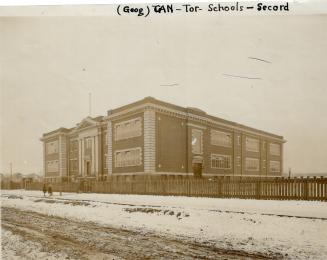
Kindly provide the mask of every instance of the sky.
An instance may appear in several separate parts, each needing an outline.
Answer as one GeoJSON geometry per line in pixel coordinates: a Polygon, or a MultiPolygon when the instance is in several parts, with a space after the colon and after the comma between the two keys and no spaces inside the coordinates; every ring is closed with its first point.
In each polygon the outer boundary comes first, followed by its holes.
{"type": "Polygon", "coordinates": [[[42,134],[60,127],[73,127],[88,115],[88,93],[92,92],[92,116],[105,115],[107,111],[149,96],[182,106],[198,107],[209,114],[283,136],[287,141],[284,146],[284,172],[291,168],[293,173],[327,173],[327,87],[326,83],[327,63],[327,15],[249,16],[189,15],[153,16],[148,18],[124,17],[110,14],[106,16],[36,17],[0,17],[0,39],[1,157],[0,173],[9,173],[9,162],[13,162],[13,172],[30,173],[42,173],[42,144],[40,140],[42,134]],[[233,77],[227,75],[241,76],[249,78],[233,77]]]}

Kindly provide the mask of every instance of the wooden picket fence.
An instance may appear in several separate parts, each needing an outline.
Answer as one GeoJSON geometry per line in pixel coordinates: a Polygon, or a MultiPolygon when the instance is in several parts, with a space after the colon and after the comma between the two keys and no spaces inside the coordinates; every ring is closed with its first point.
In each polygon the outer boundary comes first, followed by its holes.
{"type": "MultiPolygon", "coordinates": [[[[203,178],[199,179],[191,178],[184,178],[148,179],[138,180],[114,179],[104,182],[86,182],[81,185],[81,183],[58,183],[52,184],[53,191],[72,192],[87,192],[100,193],[123,194],[158,195],[188,196],[203,197],[228,198],[255,199],[278,200],[306,200],[327,201],[327,177],[299,178],[262,178],[240,177],[217,177],[215,178],[203,178]]],[[[38,190],[42,189],[42,183],[31,183],[26,189],[38,190]]]]}

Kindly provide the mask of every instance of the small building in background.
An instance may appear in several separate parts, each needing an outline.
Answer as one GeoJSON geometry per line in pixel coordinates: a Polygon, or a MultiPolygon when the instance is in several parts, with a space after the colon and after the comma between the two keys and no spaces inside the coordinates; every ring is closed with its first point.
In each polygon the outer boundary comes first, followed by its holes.
{"type": "Polygon", "coordinates": [[[166,175],[233,176],[281,176],[283,169],[283,145],[285,141],[283,137],[209,115],[200,109],[189,107],[182,107],[155,99],[150,96],[142,100],[108,111],[106,116],[92,117],[85,118],[73,128],[61,128],[45,134],[41,139],[43,144],[44,177],[47,182],[86,180],[103,181],[112,176],[139,175],[153,176],[166,175]]]}
{"type": "Polygon", "coordinates": [[[23,176],[22,180],[22,184],[23,188],[25,188],[30,184],[35,183],[39,183],[43,182],[43,177],[37,174],[33,173],[29,174],[28,174],[24,176],[23,176]]]}
{"type": "Polygon", "coordinates": [[[18,183],[22,182],[24,175],[21,173],[15,173],[11,176],[9,176],[11,181],[17,183],[18,183]]]}

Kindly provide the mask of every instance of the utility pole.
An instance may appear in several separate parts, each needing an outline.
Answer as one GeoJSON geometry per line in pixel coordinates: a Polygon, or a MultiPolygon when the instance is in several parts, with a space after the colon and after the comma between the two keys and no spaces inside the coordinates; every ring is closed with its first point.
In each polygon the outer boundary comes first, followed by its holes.
{"type": "Polygon", "coordinates": [[[11,190],[12,184],[13,170],[12,162],[10,162],[10,187],[9,187],[11,190]]]}

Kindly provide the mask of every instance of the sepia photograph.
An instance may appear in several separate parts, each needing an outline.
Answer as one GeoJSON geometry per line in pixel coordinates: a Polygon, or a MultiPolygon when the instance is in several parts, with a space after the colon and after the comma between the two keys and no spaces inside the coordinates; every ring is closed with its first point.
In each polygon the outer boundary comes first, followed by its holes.
{"type": "Polygon", "coordinates": [[[139,3],[118,2],[99,5],[31,5],[0,6],[0,158],[1,202],[1,259],[97,259],[186,259],[302,259],[327,260],[327,4],[322,1],[237,1],[239,2],[139,3]]]}

